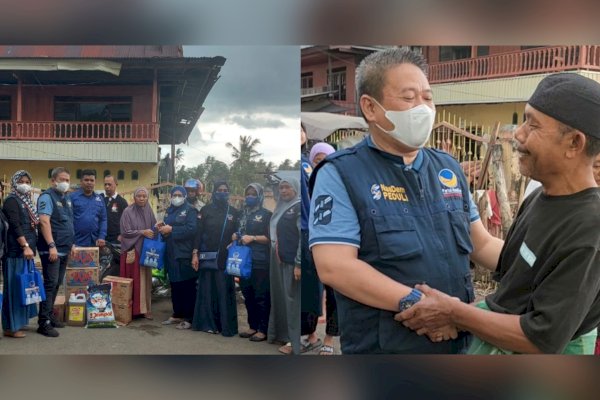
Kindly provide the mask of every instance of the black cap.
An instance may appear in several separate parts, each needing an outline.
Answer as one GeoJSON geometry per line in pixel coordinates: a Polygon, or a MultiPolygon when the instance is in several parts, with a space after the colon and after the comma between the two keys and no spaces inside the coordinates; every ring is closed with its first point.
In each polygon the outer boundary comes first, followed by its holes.
{"type": "Polygon", "coordinates": [[[537,110],[587,135],[600,139],[600,83],[575,73],[557,73],[545,77],[539,84],[527,103],[537,110]]]}

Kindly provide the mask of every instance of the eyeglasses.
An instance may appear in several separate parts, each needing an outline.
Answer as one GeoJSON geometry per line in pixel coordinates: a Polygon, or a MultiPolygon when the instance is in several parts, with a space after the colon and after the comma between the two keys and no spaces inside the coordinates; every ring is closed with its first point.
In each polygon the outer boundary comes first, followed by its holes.
{"type": "Polygon", "coordinates": [[[227,193],[230,191],[227,189],[217,189],[216,192],[221,193],[227,193]]]}

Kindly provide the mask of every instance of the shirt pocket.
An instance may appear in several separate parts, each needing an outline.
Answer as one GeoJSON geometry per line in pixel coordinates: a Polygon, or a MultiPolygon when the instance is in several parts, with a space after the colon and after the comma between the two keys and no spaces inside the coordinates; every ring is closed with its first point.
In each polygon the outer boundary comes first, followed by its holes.
{"type": "Polygon", "coordinates": [[[416,229],[413,217],[407,216],[387,215],[389,216],[377,216],[373,217],[373,221],[380,258],[383,260],[404,260],[419,257],[423,251],[423,246],[416,229]]]}
{"type": "Polygon", "coordinates": [[[473,250],[473,246],[471,241],[470,232],[470,227],[469,214],[462,211],[454,211],[449,213],[449,217],[451,228],[452,229],[456,244],[460,253],[465,254],[470,254],[473,250]]]}

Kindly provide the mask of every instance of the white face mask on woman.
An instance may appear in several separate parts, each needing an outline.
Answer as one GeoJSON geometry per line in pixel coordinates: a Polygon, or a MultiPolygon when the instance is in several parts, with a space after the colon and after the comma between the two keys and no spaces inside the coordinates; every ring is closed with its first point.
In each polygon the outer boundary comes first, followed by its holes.
{"type": "Polygon", "coordinates": [[[28,184],[17,184],[16,189],[19,193],[24,194],[28,194],[31,190],[32,189],[30,185],[28,184]]]}
{"type": "Polygon", "coordinates": [[[174,197],[172,198],[171,199],[171,204],[176,207],[178,207],[182,205],[184,203],[185,199],[182,197],[174,197]]]}
{"type": "Polygon", "coordinates": [[[399,142],[414,149],[421,149],[427,142],[432,130],[435,118],[435,110],[424,104],[422,104],[408,110],[402,111],[394,111],[386,110],[378,101],[373,99],[385,112],[385,117],[394,125],[394,129],[388,131],[384,129],[376,123],[377,127],[399,142]]]}

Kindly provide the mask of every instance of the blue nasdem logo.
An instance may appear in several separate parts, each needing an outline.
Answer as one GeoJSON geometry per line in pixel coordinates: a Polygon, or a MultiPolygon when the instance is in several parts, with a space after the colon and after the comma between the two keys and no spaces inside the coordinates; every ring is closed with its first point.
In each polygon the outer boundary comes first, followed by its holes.
{"type": "Polygon", "coordinates": [[[442,169],[438,174],[438,178],[441,183],[445,186],[449,188],[453,188],[457,187],[458,183],[458,179],[455,173],[449,169],[442,169]]]}

